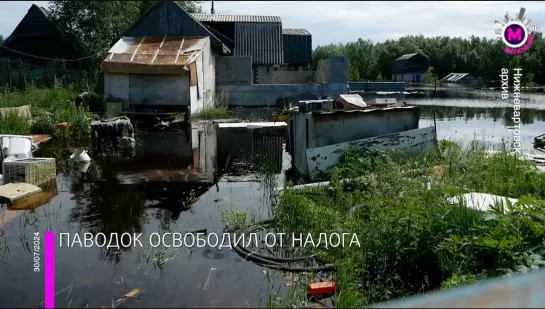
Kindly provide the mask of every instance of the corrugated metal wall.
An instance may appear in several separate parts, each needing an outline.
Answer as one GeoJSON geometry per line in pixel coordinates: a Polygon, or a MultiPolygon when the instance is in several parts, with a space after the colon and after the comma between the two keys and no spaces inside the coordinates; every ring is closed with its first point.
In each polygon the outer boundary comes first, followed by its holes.
{"type": "Polygon", "coordinates": [[[284,63],[283,50],[282,27],[281,23],[235,23],[235,40],[234,56],[252,56],[252,64],[280,64],[284,63]]]}
{"type": "Polygon", "coordinates": [[[283,34],[283,40],[284,62],[290,64],[303,64],[312,63],[312,35],[295,35],[283,34]]]}
{"type": "Polygon", "coordinates": [[[141,20],[133,27],[128,29],[124,34],[124,36],[136,37],[141,36],[211,36],[208,32],[204,30],[202,26],[184,12],[173,2],[169,1],[162,5],[158,5],[145,17],[141,20]]]}

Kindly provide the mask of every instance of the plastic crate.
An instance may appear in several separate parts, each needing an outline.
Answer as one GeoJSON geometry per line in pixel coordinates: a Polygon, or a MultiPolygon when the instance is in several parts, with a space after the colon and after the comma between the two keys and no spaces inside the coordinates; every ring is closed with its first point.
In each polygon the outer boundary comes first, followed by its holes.
{"type": "Polygon", "coordinates": [[[28,158],[24,159],[19,159],[2,163],[3,177],[3,184],[14,183],[26,183],[41,186],[46,184],[54,180],[56,176],[56,163],[54,158],[28,158]]]}

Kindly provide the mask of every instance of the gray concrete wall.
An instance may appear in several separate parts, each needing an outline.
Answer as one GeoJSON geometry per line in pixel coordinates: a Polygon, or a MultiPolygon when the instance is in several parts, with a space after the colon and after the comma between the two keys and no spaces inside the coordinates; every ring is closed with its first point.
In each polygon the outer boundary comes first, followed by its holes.
{"type": "Polygon", "coordinates": [[[403,109],[362,113],[344,113],[342,112],[324,115],[314,114],[298,114],[290,120],[289,124],[290,136],[293,136],[293,142],[290,137],[289,143],[293,148],[293,163],[298,175],[304,178],[308,175],[308,170],[306,153],[306,149],[319,147],[363,139],[371,137],[410,130],[418,128],[419,118],[419,108],[408,108],[403,109]]]}
{"type": "Polygon", "coordinates": [[[272,84],[303,84],[314,83],[314,80],[316,72],[312,71],[274,71],[272,75],[272,84]]]}
{"type": "Polygon", "coordinates": [[[348,81],[348,56],[330,56],[329,61],[329,65],[330,83],[342,83],[346,84],[348,81]]]}
{"type": "Polygon", "coordinates": [[[326,84],[330,83],[331,77],[329,73],[330,71],[330,63],[329,59],[322,59],[324,60],[319,60],[317,66],[317,70],[315,74],[315,77],[314,82],[320,84],[326,84]]]}
{"type": "Polygon", "coordinates": [[[227,104],[233,107],[255,107],[276,106],[279,99],[286,98],[292,96],[308,94],[320,97],[329,96],[334,97],[347,92],[347,83],[343,84],[296,84],[286,85],[268,84],[246,85],[222,85],[217,87],[217,91],[228,93],[227,104]]]}
{"type": "Polygon", "coordinates": [[[216,83],[218,85],[247,85],[252,84],[252,57],[244,57],[227,56],[223,57],[215,57],[216,83]]]}
{"type": "Polygon", "coordinates": [[[254,75],[255,73],[255,83],[258,84],[272,84],[273,82],[273,77],[274,67],[271,65],[259,65],[260,66],[257,66],[254,75]]]}

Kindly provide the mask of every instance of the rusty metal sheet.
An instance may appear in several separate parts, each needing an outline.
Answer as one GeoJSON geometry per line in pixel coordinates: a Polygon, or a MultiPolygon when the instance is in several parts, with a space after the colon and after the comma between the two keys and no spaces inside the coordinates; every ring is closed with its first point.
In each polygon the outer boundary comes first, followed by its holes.
{"type": "Polygon", "coordinates": [[[32,134],[32,139],[34,143],[38,145],[39,144],[49,141],[52,137],[50,135],[44,134],[32,134]]]}
{"type": "Polygon", "coordinates": [[[115,63],[121,63],[130,62],[132,55],[130,54],[114,54],[111,59],[108,60],[108,62],[115,63]]]}
{"type": "Polygon", "coordinates": [[[320,147],[307,149],[306,154],[309,176],[312,181],[320,179],[321,173],[328,173],[334,166],[338,164],[339,159],[343,152],[351,147],[359,147],[371,151],[376,151],[388,149],[397,149],[402,151],[409,155],[421,154],[433,150],[437,142],[435,127],[428,127],[417,129],[390,134],[353,141],[320,147]]]}
{"type": "Polygon", "coordinates": [[[543,292],[545,288],[545,270],[535,272],[497,279],[492,279],[462,287],[412,297],[387,303],[371,306],[374,308],[545,308],[545,299],[543,292]]]}
{"type": "Polygon", "coordinates": [[[196,65],[195,63],[191,63],[190,66],[190,86],[196,86],[197,84],[197,72],[196,65]]]}
{"type": "Polygon", "coordinates": [[[189,38],[177,36],[158,36],[154,37],[147,37],[123,38],[114,45],[106,58],[103,62],[103,72],[114,72],[111,70],[122,70],[118,73],[124,73],[123,69],[130,70],[123,66],[112,66],[108,63],[119,63],[141,65],[177,65],[184,66],[196,59],[195,54],[201,51],[207,38],[201,37],[193,37],[189,38]]]}

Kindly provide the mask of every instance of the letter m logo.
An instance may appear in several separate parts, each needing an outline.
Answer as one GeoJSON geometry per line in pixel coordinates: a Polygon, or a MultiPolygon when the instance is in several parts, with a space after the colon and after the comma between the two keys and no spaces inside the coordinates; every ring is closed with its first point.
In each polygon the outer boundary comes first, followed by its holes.
{"type": "Polygon", "coordinates": [[[514,40],[522,41],[522,33],[520,28],[513,32],[513,29],[509,28],[508,30],[507,28],[508,36],[507,34],[508,38],[509,41],[514,40]]]}

